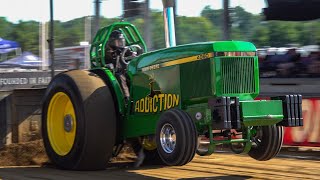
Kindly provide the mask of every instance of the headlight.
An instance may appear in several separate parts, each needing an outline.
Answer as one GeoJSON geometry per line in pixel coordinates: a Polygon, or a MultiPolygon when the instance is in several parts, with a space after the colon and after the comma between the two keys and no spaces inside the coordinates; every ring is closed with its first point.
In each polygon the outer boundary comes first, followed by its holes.
{"type": "Polygon", "coordinates": [[[234,56],[232,57],[237,56],[256,56],[257,53],[254,51],[255,52],[250,51],[252,52],[216,52],[215,55],[216,57],[227,56],[234,56]]]}

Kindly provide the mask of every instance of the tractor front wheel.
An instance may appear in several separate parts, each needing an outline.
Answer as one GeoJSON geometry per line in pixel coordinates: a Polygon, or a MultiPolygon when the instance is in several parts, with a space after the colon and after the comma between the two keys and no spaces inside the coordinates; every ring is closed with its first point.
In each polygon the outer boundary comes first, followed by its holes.
{"type": "Polygon", "coordinates": [[[175,166],[179,166],[184,165],[191,161],[195,155],[197,143],[197,132],[194,124],[190,116],[185,112],[181,110],[177,109],[173,109],[165,112],[161,115],[157,125],[156,132],[156,140],[157,148],[159,155],[162,160],[166,165],[175,166]]]}
{"type": "Polygon", "coordinates": [[[274,157],[278,154],[281,148],[283,141],[283,127],[281,126],[271,125],[273,126],[262,126],[254,127],[256,131],[252,138],[253,144],[251,150],[248,152],[249,156],[256,160],[263,161],[269,160],[274,157]]]}
{"type": "Polygon", "coordinates": [[[110,157],[111,157],[116,136],[116,115],[115,108],[111,93],[108,86],[104,82],[104,81],[95,74],[87,71],[75,70],[56,75],[49,85],[46,92],[42,108],[42,132],[44,144],[47,154],[52,163],[58,167],[63,169],[78,170],[97,170],[105,168],[110,157]]]}

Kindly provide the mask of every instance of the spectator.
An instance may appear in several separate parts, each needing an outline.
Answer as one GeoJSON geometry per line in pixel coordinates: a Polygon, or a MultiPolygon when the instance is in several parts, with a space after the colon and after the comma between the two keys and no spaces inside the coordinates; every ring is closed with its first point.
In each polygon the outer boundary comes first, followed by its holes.
{"type": "Polygon", "coordinates": [[[291,48],[285,53],[287,54],[281,55],[281,58],[279,58],[276,66],[276,70],[279,77],[290,77],[291,75],[295,75],[294,71],[296,71],[295,68],[296,64],[298,63],[300,58],[300,54],[297,53],[295,48],[291,48]]]}
{"type": "Polygon", "coordinates": [[[319,77],[320,75],[320,52],[311,52],[308,59],[308,64],[306,65],[307,67],[307,71],[311,77],[319,77]]]}

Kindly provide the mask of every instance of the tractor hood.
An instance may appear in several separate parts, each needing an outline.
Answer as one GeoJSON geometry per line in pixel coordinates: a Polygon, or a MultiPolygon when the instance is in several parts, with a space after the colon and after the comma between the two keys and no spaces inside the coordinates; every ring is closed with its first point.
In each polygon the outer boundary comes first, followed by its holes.
{"type": "Polygon", "coordinates": [[[214,52],[237,51],[238,51],[244,52],[251,51],[249,52],[256,51],[256,47],[251,43],[250,42],[236,41],[222,41],[218,42],[211,43],[213,44],[213,48],[214,52]]]}
{"type": "Polygon", "coordinates": [[[179,59],[190,57],[207,53],[222,52],[255,52],[256,48],[253,44],[249,42],[239,41],[220,41],[216,42],[206,42],[189,44],[166,48],[146,53],[131,61],[129,66],[129,70],[133,73],[138,70],[138,71],[145,67],[147,67],[179,59]]]}
{"type": "Polygon", "coordinates": [[[130,62],[128,72],[139,89],[136,93],[146,92],[140,98],[144,98],[149,90],[150,81],[154,82],[153,88],[160,89],[162,93],[170,93],[179,94],[182,101],[186,103],[192,103],[207,102],[208,97],[221,97],[223,96],[238,97],[242,100],[252,100],[259,94],[259,79],[258,58],[256,55],[256,48],[252,43],[240,41],[221,41],[219,42],[209,42],[189,44],[167,48],[152,52],[146,53],[134,59],[130,62]]]}

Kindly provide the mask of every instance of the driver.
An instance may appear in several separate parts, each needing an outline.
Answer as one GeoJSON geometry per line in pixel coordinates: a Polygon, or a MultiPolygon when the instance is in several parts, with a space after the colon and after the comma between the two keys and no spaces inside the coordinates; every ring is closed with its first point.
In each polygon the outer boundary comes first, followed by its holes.
{"type": "MultiPolygon", "coordinates": [[[[105,60],[107,67],[113,71],[124,93],[126,103],[128,103],[130,96],[129,89],[127,83],[126,71],[127,65],[121,61],[121,54],[125,48],[126,45],[124,36],[121,31],[117,30],[115,30],[111,32],[109,39],[106,46],[105,53],[105,60]]],[[[124,56],[125,57],[131,56],[135,56],[137,55],[133,52],[129,50],[127,50],[124,56]]]]}

